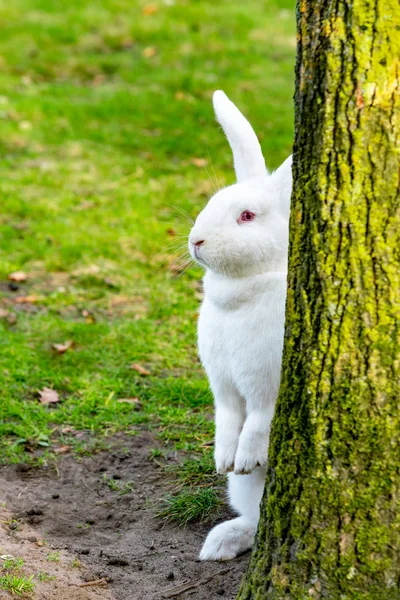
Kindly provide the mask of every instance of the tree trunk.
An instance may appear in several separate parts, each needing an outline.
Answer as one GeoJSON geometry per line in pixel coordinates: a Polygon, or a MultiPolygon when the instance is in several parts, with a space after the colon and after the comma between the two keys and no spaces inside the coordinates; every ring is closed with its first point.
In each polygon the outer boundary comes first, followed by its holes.
{"type": "Polygon", "coordinates": [[[296,71],[294,177],[292,203],[286,327],[281,386],[271,435],[269,464],[258,535],[250,566],[238,596],[239,600],[261,599],[400,600],[400,340],[400,191],[399,187],[400,99],[400,8],[398,2],[387,0],[298,0],[297,17],[299,38],[296,71]]]}

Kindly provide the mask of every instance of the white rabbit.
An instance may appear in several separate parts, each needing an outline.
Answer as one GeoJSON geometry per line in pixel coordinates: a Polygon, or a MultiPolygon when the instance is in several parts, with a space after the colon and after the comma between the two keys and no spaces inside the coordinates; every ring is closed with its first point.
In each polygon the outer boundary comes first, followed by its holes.
{"type": "Polygon", "coordinates": [[[235,169],[238,183],[217,192],[199,215],[189,235],[189,250],[193,258],[207,270],[204,279],[204,298],[201,308],[198,326],[199,354],[208,376],[215,401],[215,460],[218,473],[228,473],[229,503],[240,516],[216,526],[208,535],[200,554],[200,560],[229,560],[252,546],[259,518],[259,507],[264,487],[270,427],[279,386],[284,327],[288,242],[288,225],[291,190],[291,156],[273,174],[268,173],[257,137],[248,121],[222,91],[215,91],[213,98],[215,112],[233,151],[235,169]]]}

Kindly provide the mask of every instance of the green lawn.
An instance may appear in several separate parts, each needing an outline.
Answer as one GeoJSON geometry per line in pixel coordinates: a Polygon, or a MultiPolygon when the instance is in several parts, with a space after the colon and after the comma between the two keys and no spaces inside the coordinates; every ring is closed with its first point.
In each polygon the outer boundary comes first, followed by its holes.
{"type": "Polygon", "coordinates": [[[49,460],[53,450],[65,444],[83,450],[75,430],[88,429],[97,443],[118,430],[134,433],[138,426],[152,427],[161,440],[191,452],[210,452],[212,399],[196,353],[196,316],[199,304],[201,271],[194,267],[181,274],[179,254],[190,226],[182,211],[194,217],[216,187],[234,182],[229,147],[213,116],[211,97],[214,89],[222,88],[250,119],[260,137],[268,165],[275,168],[291,151],[293,74],[295,48],[294,3],[287,0],[261,1],[158,0],[148,3],[132,0],[16,0],[0,1],[1,42],[0,49],[1,184],[0,239],[0,462],[28,460],[35,448],[47,448],[43,460],[49,460]],[[49,407],[41,404],[37,392],[45,387],[57,390],[61,401],[49,407]],[[10,289],[9,273],[24,271],[28,279],[10,289]],[[73,340],[73,346],[62,355],[52,349],[52,344],[73,340]],[[136,362],[151,373],[146,376],[129,367],[136,362]],[[140,406],[119,400],[138,397],[140,406]]]}

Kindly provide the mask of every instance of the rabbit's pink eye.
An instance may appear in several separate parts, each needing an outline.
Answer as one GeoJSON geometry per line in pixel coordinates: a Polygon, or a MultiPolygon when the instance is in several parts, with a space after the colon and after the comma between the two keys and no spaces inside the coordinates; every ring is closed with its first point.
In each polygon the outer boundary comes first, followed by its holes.
{"type": "Polygon", "coordinates": [[[251,221],[255,218],[255,214],[253,212],[246,210],[247,211],[243,211],[240,216],[238,222],[247,222],[251,221]]]}

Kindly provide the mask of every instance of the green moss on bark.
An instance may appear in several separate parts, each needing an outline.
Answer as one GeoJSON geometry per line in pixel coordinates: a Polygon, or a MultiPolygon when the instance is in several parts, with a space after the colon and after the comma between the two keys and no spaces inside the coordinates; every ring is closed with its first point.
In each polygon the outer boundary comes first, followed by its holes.
{"type": "Polygon", "coordinates": [[[238,596],[240,600],[261,599],[400,600],[400,340],[400,184],[399,180],[400,136],[400,36],[397,1],[385,0],[366,1],[298,0],[298,52],[296,72],[296,124],[286,330],[281,387],[271,435],[268,474],[257,541],[249,569],[238,596]]]}

